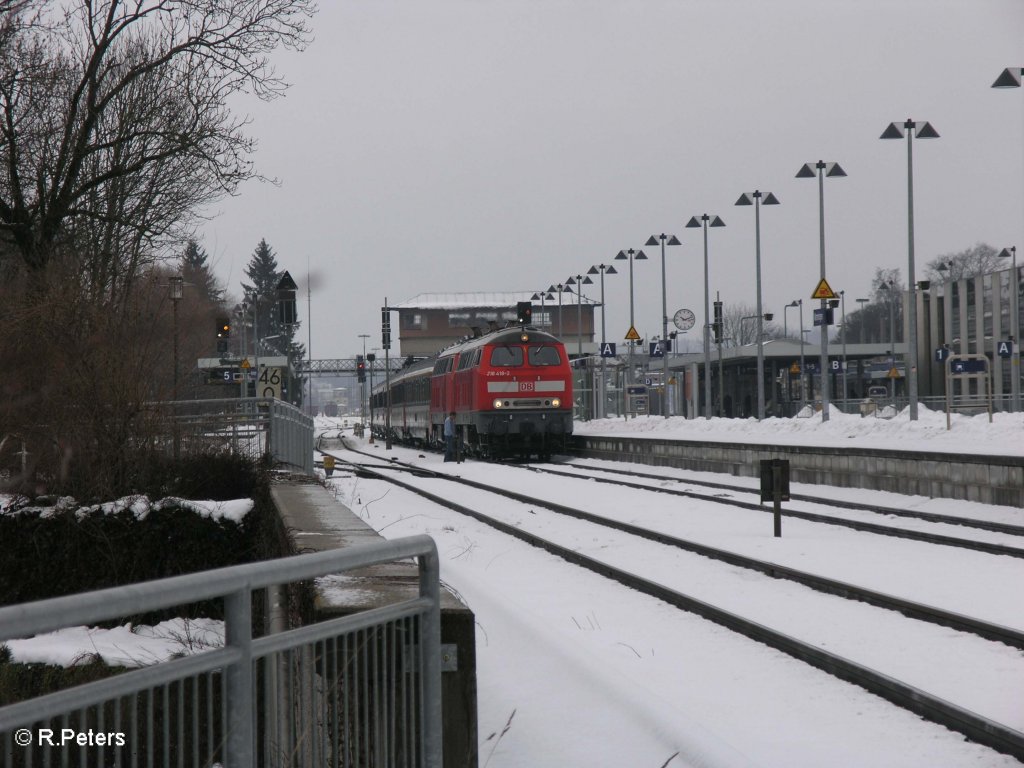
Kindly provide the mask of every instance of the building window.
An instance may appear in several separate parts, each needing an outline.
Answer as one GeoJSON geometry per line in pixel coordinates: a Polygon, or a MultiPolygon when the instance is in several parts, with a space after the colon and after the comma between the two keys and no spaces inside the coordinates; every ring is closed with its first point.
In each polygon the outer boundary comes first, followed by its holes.
{"type": "Polygon", "coordinates": [[[401,328],[404,330],[424,330],[426,327],[425,315],[418,313],[400,313],[401,328]]]}
{"type": "Polygon", "coordinates": [[[448,315],[448,321],[449,327],[460,327],[462,328],[470,326],[470,314],[467,312],[450,312],[448,315]]]}

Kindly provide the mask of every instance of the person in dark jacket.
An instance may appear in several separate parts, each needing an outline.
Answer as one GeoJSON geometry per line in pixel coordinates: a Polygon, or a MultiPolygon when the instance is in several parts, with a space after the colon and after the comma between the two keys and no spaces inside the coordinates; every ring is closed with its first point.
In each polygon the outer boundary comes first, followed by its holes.
{"type": "Polygon", "coordinates": [[[444,462],[456,460],[455,449],[455,412],[451,411],[444,421],[443,432],[445,447],[444,462]]]}

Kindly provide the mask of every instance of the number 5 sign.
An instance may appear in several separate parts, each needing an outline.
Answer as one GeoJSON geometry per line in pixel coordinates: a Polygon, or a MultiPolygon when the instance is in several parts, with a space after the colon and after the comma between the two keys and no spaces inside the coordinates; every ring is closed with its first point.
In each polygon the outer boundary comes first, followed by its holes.
{"type": "Polygon", "coordinates": [[[281,368],[277,367],[268,367],[260,365],[260,374],[257,379],[257,391],[256,396],[262,398],[272,398],[281,399],[282,395],[282,381],[281,368]]]}

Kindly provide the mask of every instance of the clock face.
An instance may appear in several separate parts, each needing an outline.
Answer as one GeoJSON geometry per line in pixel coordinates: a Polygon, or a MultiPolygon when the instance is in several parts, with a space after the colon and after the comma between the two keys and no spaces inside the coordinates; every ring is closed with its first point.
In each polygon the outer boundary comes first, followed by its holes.
{"type": "Polygon", "coordinates": [[[691,329],[695,324],[695,315],[690,309],[681,309],[674,314],[673,321],[677,329],[684,331],[691,329]]]}

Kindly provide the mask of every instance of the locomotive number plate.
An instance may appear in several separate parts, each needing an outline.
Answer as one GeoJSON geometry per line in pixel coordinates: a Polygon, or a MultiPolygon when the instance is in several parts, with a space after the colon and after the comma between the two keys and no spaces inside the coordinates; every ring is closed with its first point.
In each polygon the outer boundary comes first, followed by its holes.
{"type": "Polygon", "coordinates": [[[533,392],[535,389],[535,383],[531,381],[524,381],[519,383],[519,391],[524,392],[533,392]]]}

